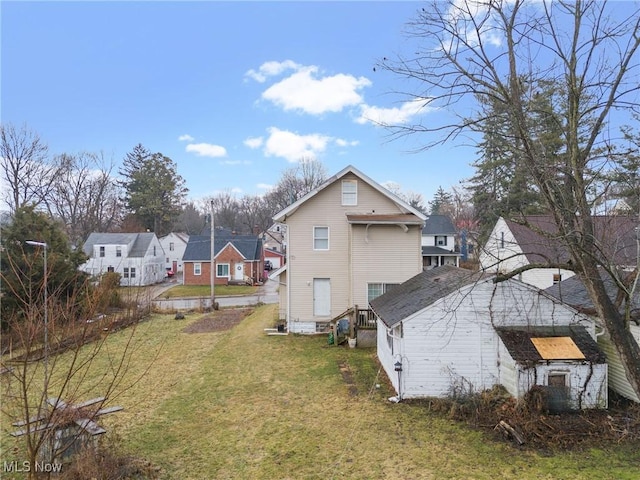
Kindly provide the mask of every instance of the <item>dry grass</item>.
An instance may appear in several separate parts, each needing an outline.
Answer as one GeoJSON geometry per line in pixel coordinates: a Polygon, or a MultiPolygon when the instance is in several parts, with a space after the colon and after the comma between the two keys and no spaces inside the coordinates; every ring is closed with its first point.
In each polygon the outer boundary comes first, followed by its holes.
{"type": "MultiPolygon", "coordinates": [[[[202,322],[203,316],[190,316],[185,320],[174,320],[172,316],[160,316],[139,326],[136,335],[136,357],[131,364],[128,381],[144,375],[134,388],[123,391],[115,401],[126,409],[105,419],[108,428],[123,438],[123,448],[135,457],[145,459],[160,470],[162,478],[197,479],[317,479],[338,478],[361,479],[502,479],[521,478],[552,479],[635,479],[640,468],[640,450],[637,446],[551,454],[522,450],[431,411],[423,404],[392,404],[386,400],[391,394],[376,362],[374,350],[329,347],[325,337],[285,336],[265,336],[263,329],[274,325],[277,305],[259,307],[241,323],[227,321],[229,329],[186,333],[190,326],[215,323],[217,311],[212,319],[202,322]],[[151,369],[144,371],[155,356],[151,369]]],[[[118,347],[116,335],[110,347],[115,355],[118,347]]]]}

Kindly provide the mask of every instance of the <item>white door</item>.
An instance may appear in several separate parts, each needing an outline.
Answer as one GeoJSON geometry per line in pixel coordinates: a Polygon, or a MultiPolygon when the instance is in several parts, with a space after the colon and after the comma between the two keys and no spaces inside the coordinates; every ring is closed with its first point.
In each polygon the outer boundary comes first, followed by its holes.
{"type": "Polygon", "coordinates": [[[331,300],[330,278],[315,278],[313,281],[313,296],[314,294],[313,302],[314,316],[330,316],[331,310],[330,308],[331,304],[330,298],[331,300]]]}
{"type": "Polygon", "coordinates": [[[237,280],[242,281],[244,278],[243,265],[238,263],[239,264],[235,264],[234,279],[235,280],[237,280]]]}

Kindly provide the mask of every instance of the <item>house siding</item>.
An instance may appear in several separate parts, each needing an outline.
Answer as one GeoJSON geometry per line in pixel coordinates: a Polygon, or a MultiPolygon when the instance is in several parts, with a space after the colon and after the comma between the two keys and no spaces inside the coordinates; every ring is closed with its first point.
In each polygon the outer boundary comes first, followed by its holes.
{"type": "Polygon", "coordinates": [[[347,220],[346,215],[356,213],[396,214],[403,213],[395,203],[354,174],[348,173],[317,193],[311,200],[303,203],[286,220],[288,239],[287,259],[288,279],[296,279],[289,284],[289,331],[301,333],[312,333],[316,331],[316,322],[327,322],[352,306],[356,298],[361,298],[362,305],[366,305],[366,278],[358,264],[368,264],[374,270],[376,263],[381,262],[390,267],[406,269],[390,276],[400,282],[420,271],[420,230],[412,228],[407,235],[398,227],[393,228],[374,226],[369,229],[372,241],[365,250],[361,245],[363,238],[359,233],[365,227],[360,225],[352,227],[347,220]],[[329,278],[331,283],[331,306],[329,316],[316,317],[313,313],[313,278],[329,278]],[[358,179],[357,206],[343,206],[341,187],[343,179],[358,179]],[[314,250],[313,245],[313,226],[329,227],[329,251],[314,250]],[[408,269],[407,263],[414,261],[416,265],[408,269]],[[382,258],[395,255],[399,260],[382,258]],[[408,248],[412,252],[403,252],[403,248],[408,248]],[[358,232],[354,238],[353,230],[358,232]],[[385,245],[382,240],[391,243],[385,245]]]}
{"type": "MultiPolygon", "coordinates": [[[[524,266],[529,265],[529,261],[503,218],[499,218],[491,233],[489,238],[479,256],[480,268],[486,272],[495,273],[507,273],[524,266]],[[504,232],[504,247],[502,241],[504,232]]],[[[554,284],[553,280],[554,274],[560,274],[563,281],[576,274],[568,270],[539,268],[526,271],[516,277],[521,281],[541,289],[548,288],[554,284]]]]}
{"type": "MultiPolygon", "coordinates": [[[[634,401],[640,403],[640,399],[632,387],[627,378],[620,358],[615,349],[608,333],[604,333],[597,338],[598,344],[606,356],[609,367],[608,372],[609,382],[612,389],[626,398],[634,401]]],[[[630,331],[636,340],[640,345],[640,326],[636,325],[630,325],[630,331]]]]}
{"type": "Polygon", "coordinates": [[[484,281],[463,288],[443,298],[426,308],[403,320],[402,352],[395,352],[391,359],[384,335],[387,328],[379,321],[378,343],[380,360],[392,383],[397,375],[393,367],[397,353],[401,357],[403,366],[401,392],[403,398],[416,398],[428,396],[447,396],[456,389],[473,390],[488,388],[502,381],[513,391],[516,381],[512,367],[501,368],[502,363],[509,360],[508,352],[502,348],[494,327],[505,326],[543,326],[579,324],[587,328],[591,336],[595,338],[592,322],[573,310],[555,302],[546,296],[517,281],[504,282],[496,284],[490,281],[484,281]]]}

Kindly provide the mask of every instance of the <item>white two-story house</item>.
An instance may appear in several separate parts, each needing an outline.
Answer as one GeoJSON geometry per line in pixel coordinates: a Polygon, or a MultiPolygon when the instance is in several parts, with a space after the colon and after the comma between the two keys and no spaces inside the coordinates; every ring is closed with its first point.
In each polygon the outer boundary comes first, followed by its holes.
{"type": "Polygon", "coordinates": [[[274,221],[286,225],[286,264],[270,275],[280,281],[280,318],[285,321],[289,332],[314,333],[323,331],[329,322],[355,306],[367,308],[369,301],[422,271],[421,233],[425,218],[423,214],[352,166],[348,166],[330,178],[326,182],[274,216],[274,221]]]}
{"type": "Polygon", "coordinates": [[[165,253],[155,233],[94,233],[90,234],[83,247],[85,254],[89,256],[89,260],[79,268],[93,276],[98,276],[107,272],[118,272],[121,276],[120,282],[122,286],[138,286],[149,285],[163,281],[165,277],[165,253]]]}
{"type": "Polygon", "coordinates": [[[450,218],[445,215],[429,215],[426,219],[425,224],[422,230],[422,238],[421,242],[422,248],[423,266],[426,270],[444,265],[459,266],[459,262],[460,254],[455,251],[456,241],[456,230],[450,218]]]}
{"type": "Polygon", "coordinates": [[[165,268],[172,269],[174,273],[183,272],[183,264],[182,259],[186,249],[189,239],[189,235],[185,233],[176,233],[172,232],[158,239],[165,253],[165,268]]]}

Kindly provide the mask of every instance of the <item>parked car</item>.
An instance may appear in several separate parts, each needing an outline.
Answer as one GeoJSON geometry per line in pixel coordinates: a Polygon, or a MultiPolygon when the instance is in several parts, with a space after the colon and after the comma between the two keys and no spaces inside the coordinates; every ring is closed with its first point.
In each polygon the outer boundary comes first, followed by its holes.
{"type": "Polygon", "coordinates": [[[175,274],[175,272],[171,269],[173,268],[167,267],[166,270],[166,277],[168,278],[172,278],[175,274]]]}
{"type": "Polygon", "coordinates": [[[264,263],[264,269],[268,271],[271,271],[273,268],[272,264],[270,260],[265,260],[264,263]]]}

